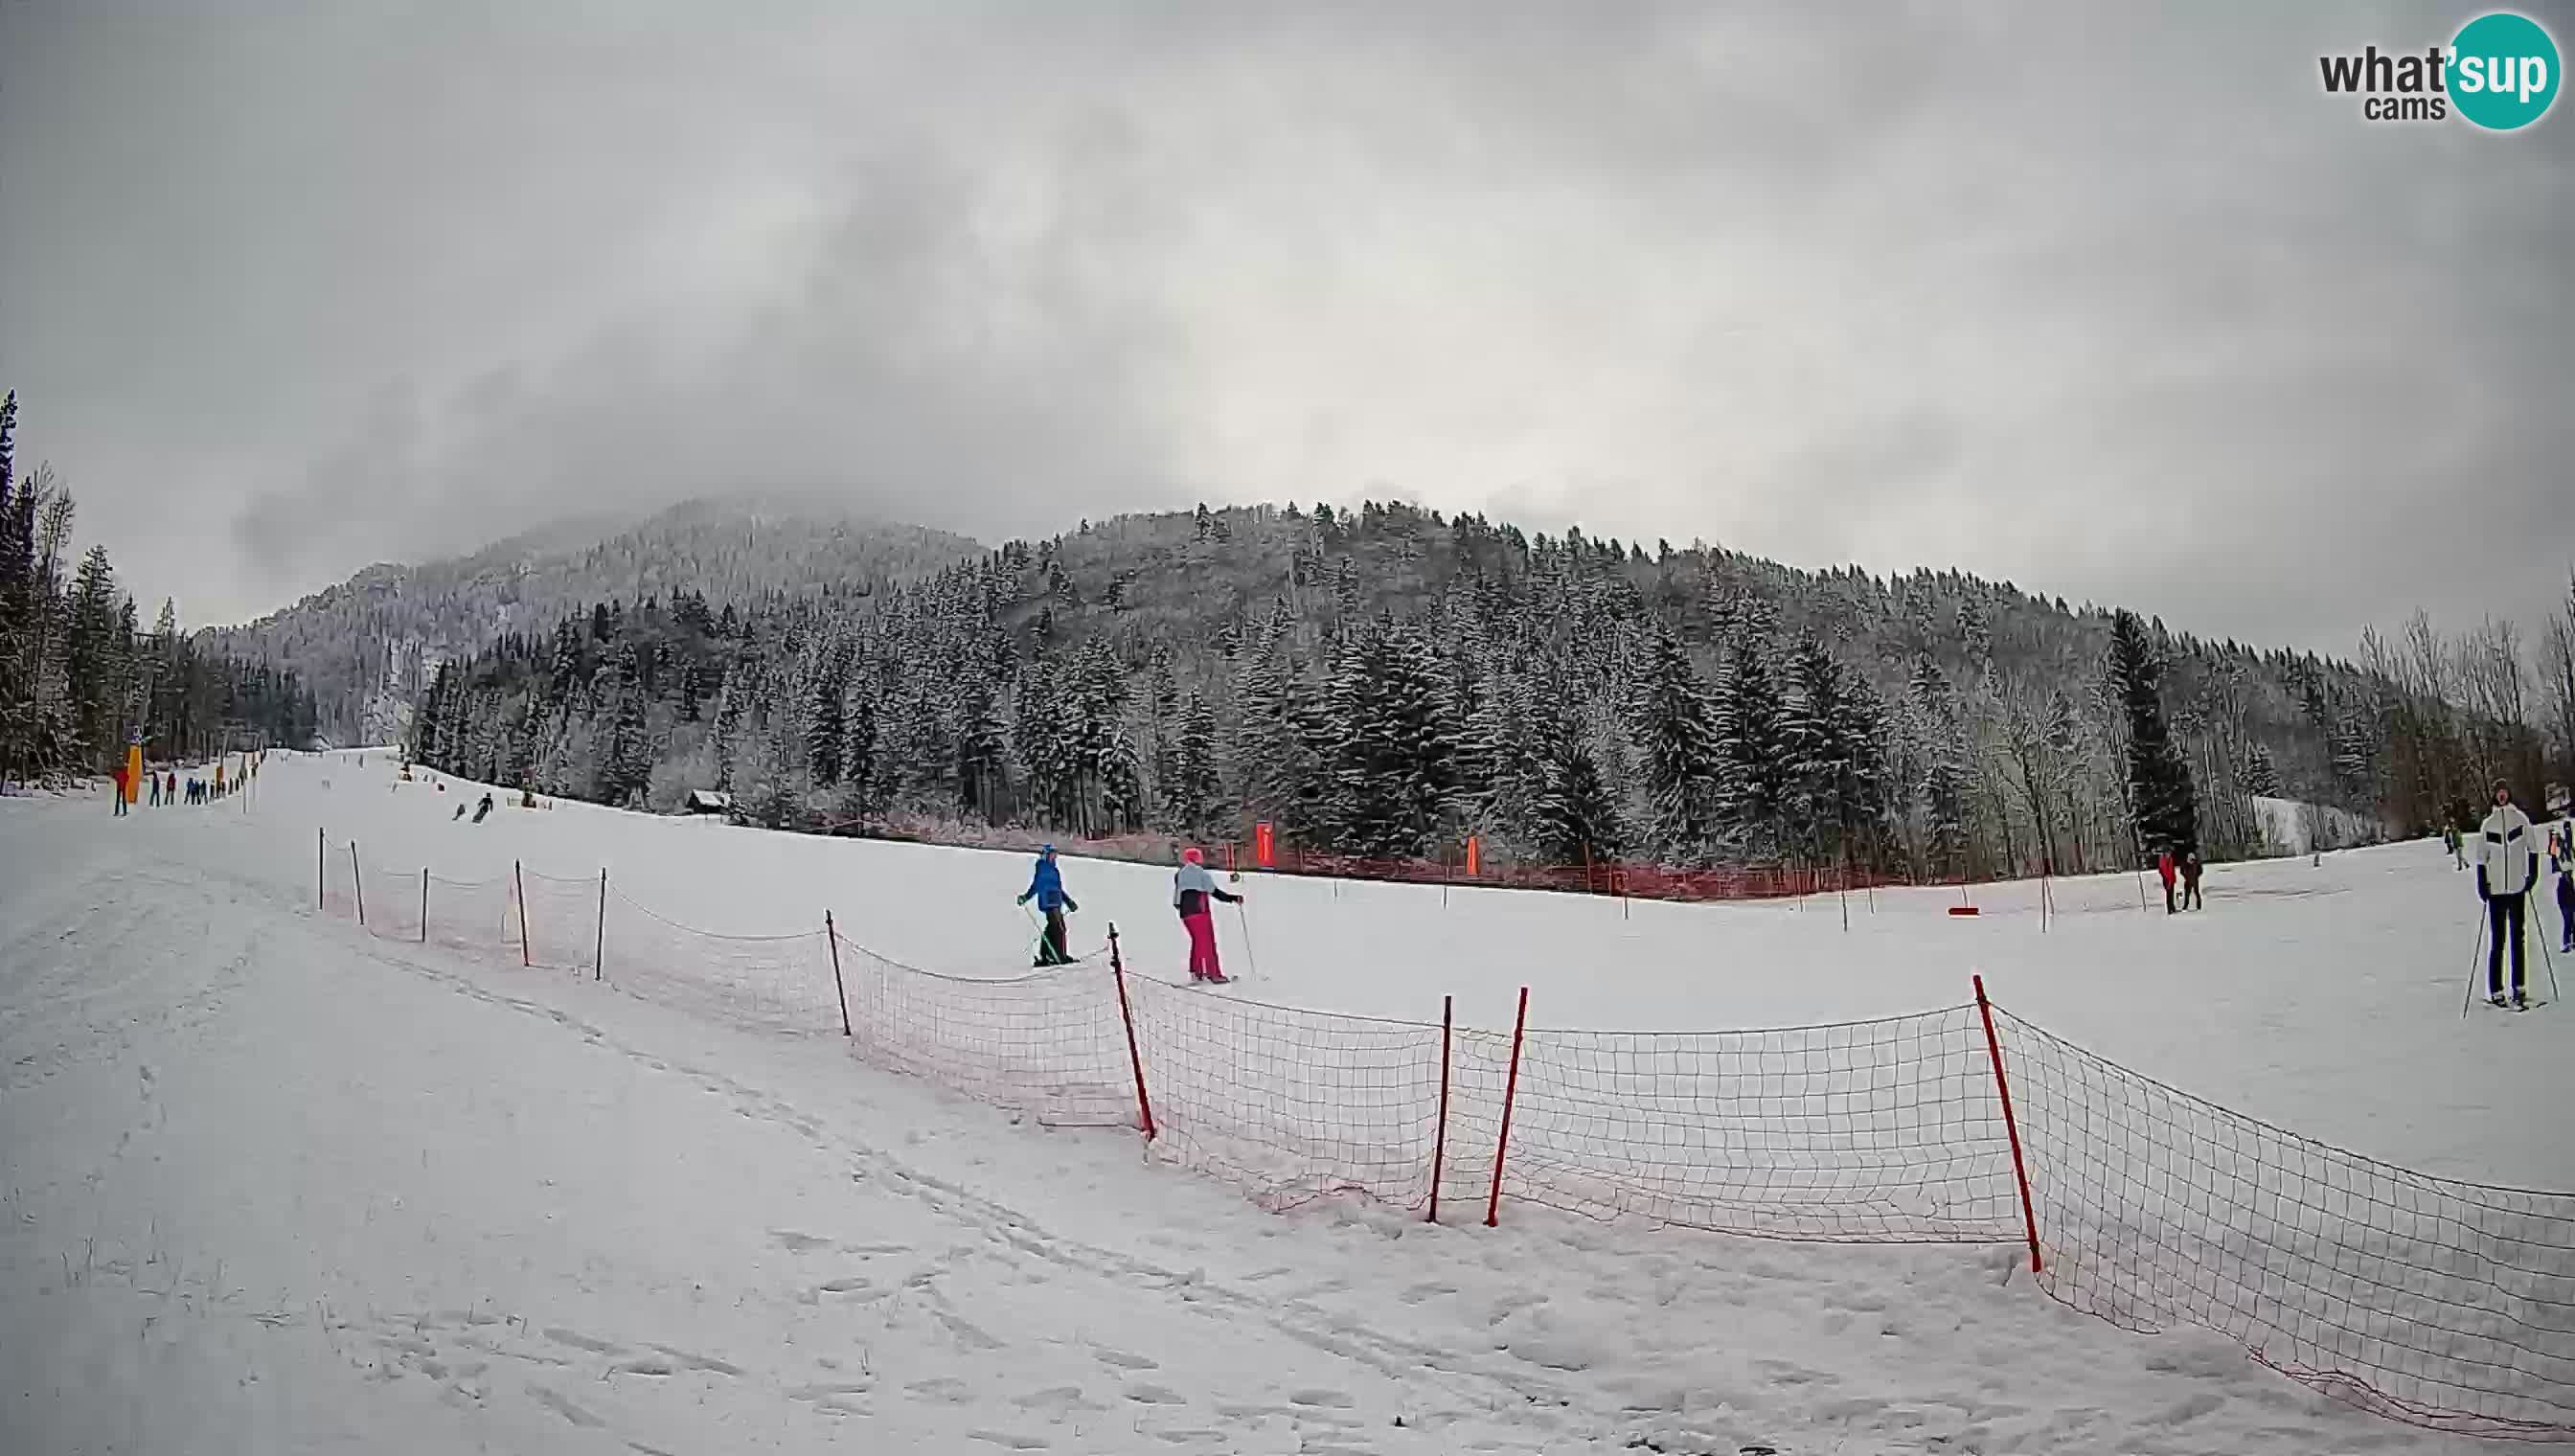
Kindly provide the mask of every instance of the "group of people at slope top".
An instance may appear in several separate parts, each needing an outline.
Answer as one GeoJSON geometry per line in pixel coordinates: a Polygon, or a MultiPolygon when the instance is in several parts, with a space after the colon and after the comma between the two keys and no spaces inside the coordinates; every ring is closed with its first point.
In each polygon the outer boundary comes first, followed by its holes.
{"type": "Polygon", "coordinates": [[[2168,914],[2184,909],[2204,908],[2201,892],[2203,864],[2195,846],[2185,846],[2178,855],[2169,847],[2159,853],[2157,867],[2164,893],[2168,914]],[[2181,891],[2177,902],[2176,896],[2177,880],[2181,891]]]}
{"type": "MultiPolygon", "coordinates": [[[[2487,979],[2491,1004],[2527,1008],[2523,941],[2527,899],[2541,879],[2540,830],[2513,801],[2509,783],[2498,779],[2493,785],[2494,807],[2480,826],[2475,863],[2478,893],[2486,908],[2488,935],[2487,979]],[[2508,958],[2510,973],[2508,994],[2504,974],[2508,958]]],[[[2555,897],[2561,921],[2561,946],[2575,953],[2575,823],[2548,835],[2548,856],[2557,878],[2555,897]]]]}
{"type": "MultiPolygon", "coordinates": [[[[1205,866],[1203,851],[1194,846],[1187,849],[1174,878],[1174,905],[1189,939],[1189,970],[1194,981],[1222,984],[1229,980],[1221,965],[1213,914],[1214,902],[1242,903],[1246,897],[1224,890],[1205,866]]],[[[1073,960],[1067,945],[1066,912],[1080,909],[1065,887],[1055,845],[1042,845],[1029,886],[1017,899],[1024,906],[1034,901],[1045,920],[1035,960],[1038,966],[1070,964],[1073,960]]]]}

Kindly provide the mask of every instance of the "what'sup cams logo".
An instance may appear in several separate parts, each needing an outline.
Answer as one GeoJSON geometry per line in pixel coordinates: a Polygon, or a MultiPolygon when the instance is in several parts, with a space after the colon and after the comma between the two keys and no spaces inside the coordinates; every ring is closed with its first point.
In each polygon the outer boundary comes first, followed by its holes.
{"type": "Polygon", "coordinates": [[[2319,56],[2323,89],[2328,96],[2360,97],[2363,117],[2369,121],[2438,122],[2457,117],[2488,131],[2515,131],[2531,125],[2548,112],[2560,88],[2560,52],[2551,34],[2534,20],[2513,12],[2492,12],[2468,21],[2448,43],[2416,51],[2384,52],[2374,44],[2357,54],[2319,56]]]}

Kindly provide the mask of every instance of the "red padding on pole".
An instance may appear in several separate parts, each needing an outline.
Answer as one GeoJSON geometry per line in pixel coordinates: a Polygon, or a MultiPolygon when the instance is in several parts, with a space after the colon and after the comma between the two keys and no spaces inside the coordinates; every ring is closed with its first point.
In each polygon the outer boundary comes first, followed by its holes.
{"type": "Polygon", "coordinates": [[[845,1037],[855,1035],[848,1009],[836,928],[832,912],[827,909],[826,918],[827,938],[830,948],[837,992],[844,1025],[845,1037]]]}
{"type": "Polygon", "coordinates": [[[1524,985],[1519,991],[1510,1058],[1488,1201],[1486,1227],[1496,1226],[1498,1203],[1515,1095],[1516,1083],[1524,1034],[1528,988],[1524,985]]]}
{"type": "Polygon", "coordinates": [[[1116,982],[1122,1015],[1131,1054],[1131,1061],[1140,1109],[1141,1129],[1148,1141],[1154,1139],[1157,1135],[1124,975],[1123,960],[1117,928],[1113,922],[1108,929],[1113,972],[1116,982]]]}
{"type": "Polygon", "coordinates": [[[2041,1270],[2041,1256],[2024,1156],[1989,1004],[1980,974],[1972,976],[1977,1003],[1986,1037],[2011,1150],[2034,1274],[2041,1270]]]}
{"type": "Polygon", "coordinates": [[[1450,1084],[1450,1047],[1453,1022],[1453,996],[1443,996],[1438,1117],[1435,1135],[1428,1204],[1427,1221],[1437,1223],[1438,1206],[1444,1159],[1444,1145],[1448,1119],[1450,1084]]]}

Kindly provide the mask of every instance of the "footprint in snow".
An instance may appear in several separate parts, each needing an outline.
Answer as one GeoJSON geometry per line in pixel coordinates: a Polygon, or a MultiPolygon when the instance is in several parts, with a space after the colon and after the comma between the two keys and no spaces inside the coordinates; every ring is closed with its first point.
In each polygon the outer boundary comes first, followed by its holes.
{"type": "Polygon", "coordinates": [[[1291,1404],[1306,1407],[1345,1409],[1354,1406],[1354,1399],[1343,1391],[1325,1389],[1307,1389],[1288,1393],[1288,1398],[1291,1404]]]}
{"type": "Polygon", "coordinates": [[[1129,1401],[1145,1404],[1186,1404],[1186,1398],[1169,1387],[1150,1383],[1141,1383],[1129,1387],[1124,1394],[1129,1401]]]}
{"type": "Polygon", "coordinates": [[[837,1397],[870,1393],[874,1388],[872,1381],[843,1381],[811,1384],[792,1388],[786,1392],[791,1399],[821,1403],[828,1403],[837,1397]]]}
{"type": "Polygon", "coordinates": [[[1108,1347],[1095,1347],[1095,1355],[1102,1363],[1120,1368],[1132,1370],[1148,1370],[1159,1369],[1159,1362],[1152,1358],[1108,1347]]]}
{"type": "Polygon", "coordinates": [[[623,1352],[623,1347],[611,1342],[598,1339],[562,1327],[549,1327],[543,1332],[547,1338],[556,1342],[595,1353],[610,1354],[623,1352]]]}
{"type": "Polygon", "coordinates": [[[744,1373],[741,1367],[717,1358],[693,1353],[666,1345],[654,1344],[653,1348],[692,1369],[733,1377],[740,1377],[744,1373]]]}
{"type": "Polygon", "coordinates": [[[771,1230],[771,1236],[777,1243],[791,1252],[800,1254],[832,1246],[832,1240],[790,1230],[771,1230]]]}
{"type": "Polygon", "coordinates": [[[601,1419],[555,1391],[541,1386],[526,1386],[530,1396],[576,1426],[597,1428],[605,1425],[601,1419]]]}

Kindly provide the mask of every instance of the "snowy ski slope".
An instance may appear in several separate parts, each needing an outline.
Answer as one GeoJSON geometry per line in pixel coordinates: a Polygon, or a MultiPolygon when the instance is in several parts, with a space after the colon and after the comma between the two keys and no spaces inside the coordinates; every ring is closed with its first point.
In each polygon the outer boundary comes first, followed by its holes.
{"type": "MultiPolygon", "coordinates": [[[[1025,968],[1025,857],[784,835],[564,805],[455,823],[457,794],[342,755],[275,758],[248,800],[111,820],[99,799],[0,804],[0,851],[13,889],[0,913],[0,1449],[801,1450],[866,1438],[913,1450],[1626,1450],[1640,1437],[1672,1450],[2478,1450],[2363,1415],[2281,1380],[2214,1335],[2130,1336],[2038,1297],[2012,1248],[1824,1248],[1609,1226],[1513,1209],[1501,1229],[1438,1227],[1342,1202],[1269,1216],[1220,1183],[1138,1161],[1130,1134],[1045,1131],[852,1061],[837,1036],[762,1035],[586,981],[380,942],[311,912],[317,827],[378,865],[463,882],[528,871],[593,879],[677,922],[743,935],[816,929],[827,907],[853,942],[936,971],[1005,976],[1025,968]]],[[[2542,1187],[2575,1187],[2575,1142],[2554,1132],[2575,1081],[2555,1011],[2459,1015],[2476,901],[2436,847],[2419,844],[2212,870],[2203,913],[2140,912],[2132,878],[2058,882],[2043,929],[2034,886],[1978,891],[1972,920],[1913,892],[1795,905],[1676,906],[1489,891],[1247,877],[1250,915],[1222,921],[1229,961],[1267,1001],[1424,1020],[1453,992],[1461,1021],[1506,1027],[1519,984],[1545,1026],[1678,1029],[1815,1022],[1955,1004],[1975,969],[2011,1011],[2138,1070],[2298,1131],[2429,1172],[2542,1187]]],[[[1079,951],[1116,919],[1138,970],[1169,972],[1181,954],[1163,869],[1071,861],[1079,951]]]]}

